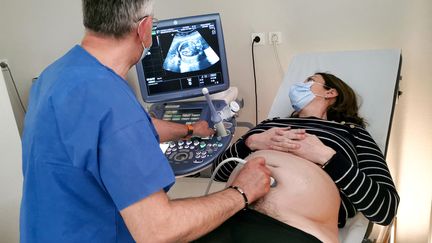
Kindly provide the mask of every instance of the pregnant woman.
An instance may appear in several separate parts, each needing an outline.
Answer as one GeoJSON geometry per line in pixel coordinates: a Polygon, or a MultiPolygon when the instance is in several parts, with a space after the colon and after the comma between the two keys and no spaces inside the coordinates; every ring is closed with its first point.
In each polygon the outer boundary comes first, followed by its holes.
{"type": "MultiPolygon", "coordinates": [[[[229,148],[219,157],[218,162],[231,157],[264,157],[277,182],[277,186],[271,189],[268,195],[247,209],[237,214],[219,228],[203,238],[204,242],[217,242],[218,236],[224,242],[273,242],[306,242],[337,242],[337,227],[344,227],[346,219],[360,212],[372,222],[383,225],[389,225],[396,214],[399,201],[399,197],[385,160],[375,141],[365,129],[365,122],[358,114],[358,107],[355,93],[348,85],[335,76],[327,73],[316,73],[304,82],[293,85],[288,93],[295,112],[288,118],[275,118],[264,121],[249,131],[229,148]]],[[[226,181],[235,177],[236,162],[229,162],[219,170],[216,179],[226,181]]]]}

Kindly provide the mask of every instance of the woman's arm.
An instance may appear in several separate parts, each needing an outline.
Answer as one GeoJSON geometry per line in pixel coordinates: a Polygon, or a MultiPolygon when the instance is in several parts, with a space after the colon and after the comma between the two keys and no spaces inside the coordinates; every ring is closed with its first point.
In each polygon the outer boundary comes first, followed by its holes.
{"type": "Polygon", "coordinates": [[[253,134],[246,139],[245,140],[245,144],[252,150],[276,150],[284,152],[290,152],[290,150],[300,148],[296,141],[306,139],[306,134],[305,129],[292,129],[288,126],[289,127],[273,127],[263,132],[253,134]]]}
{"type": "Polygon", "coordinates": [[[399,197],[397,192],[386,162],[380,150],[375,142],[367,131],[360,127],[355,127],[352,131],[355,141],[353,141],[357,154],[358,164],[352,162],[339,153],[335,154],[324,169],[335,182],[338,187],[354,206],[356,210],[362,212],[366,218],[378,224],[385,225],[390,224],[396,214],[399,202],[399,197]]]}

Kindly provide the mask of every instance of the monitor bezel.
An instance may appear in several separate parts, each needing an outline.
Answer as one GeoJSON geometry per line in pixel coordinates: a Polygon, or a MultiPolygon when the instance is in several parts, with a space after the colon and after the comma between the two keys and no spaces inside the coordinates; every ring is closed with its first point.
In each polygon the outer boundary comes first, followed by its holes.
{"type": "Polygon", "coordinates": [[[204,15],[192,16],[162,20],[158,20],[157,28],[163,28],[171,26],[192,24],[197,23],[210,21],[214,21],[216,29],[219,48],[220,61],[222,74],[223,84],[212,86],[205,86],[187,90],[183,90],[179,92],[172,92],[159,94],[149,95],[147,91],[147,84],[143,67],[141,60],[135,65],[142,98],[146,103],[153,103],[171,101],[186,99],[202,96],[202,88],[206,87],[210,93],[220,92],[228,89],[230,84],[229,79],[227,59],[221,21],[219,13],[213,13],[204,15]]]}

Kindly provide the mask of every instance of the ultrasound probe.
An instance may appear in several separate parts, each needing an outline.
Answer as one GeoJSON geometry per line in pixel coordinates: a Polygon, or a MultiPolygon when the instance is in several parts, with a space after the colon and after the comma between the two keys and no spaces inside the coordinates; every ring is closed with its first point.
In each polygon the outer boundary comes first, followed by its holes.
{"type": "Polygon", "coordinates": [[[219,114],[217,113],[215,108],[213,104],[209,95],[209,92],[207,88],[203,88],[202,91],[202,92],[206,99],[211,112],[211,119],[214,124],[215,127],[217,132],[217,136],[219,136],[224,137],[228,135],[222,120],[219,114]]]}
{"type": "MultiPolygon", "coordinates": [[[[223,160],[217,167],[216,167],[210,179],[209,183],[207,187],[204,195],[206,195],[208,194],[212,183],[216,174],[221,167],[228,162],[233,161],[235,161],[243,165],[247,163],[247,161],[239,158],[234,157],[223,160]]],[[[276,187],[277,185],[277,181],[272,177],[270,177],[270,186],[272,187],[276,187]]]]}

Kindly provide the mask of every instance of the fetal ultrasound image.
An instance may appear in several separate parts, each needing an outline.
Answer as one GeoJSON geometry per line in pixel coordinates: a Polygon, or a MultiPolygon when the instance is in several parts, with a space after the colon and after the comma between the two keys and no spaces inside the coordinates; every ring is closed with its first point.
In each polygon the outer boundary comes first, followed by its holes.
{"type": "Polygon", "coordinates": [[[175,34],[167,55],[163,64],[163,68],[168,71],[179,73],[183,73],[195,71],[199,71],[207,68],[218,62],[220,59],[219,57],[202,36],[198,31],[194,30],[194,31],[183,32],[179,32],[175,34]]]}

